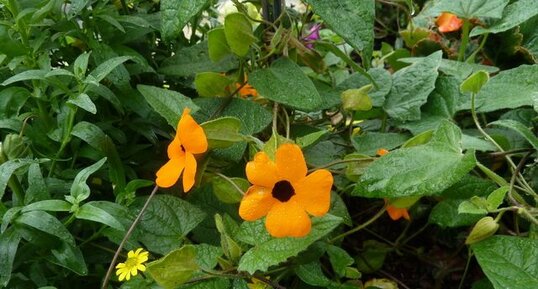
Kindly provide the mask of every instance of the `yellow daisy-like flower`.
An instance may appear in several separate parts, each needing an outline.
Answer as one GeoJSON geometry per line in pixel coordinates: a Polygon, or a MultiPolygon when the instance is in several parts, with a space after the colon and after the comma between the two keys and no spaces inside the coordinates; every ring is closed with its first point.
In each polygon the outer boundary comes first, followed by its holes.
{"type": "Polygon", "coordinates": [[[149,252],[145,251],[141,248],[139,248],[135,251],[132,250],[128,252],[128,256],[127,260],[123,263],[118,263],[116,267],[117,271],[115,272],[118,277],[119,281],[125,280],[129,281],[131,276],[136,276],[139,271],[144,272],[147,268],[142,264],[148,260],[149,252]]]}

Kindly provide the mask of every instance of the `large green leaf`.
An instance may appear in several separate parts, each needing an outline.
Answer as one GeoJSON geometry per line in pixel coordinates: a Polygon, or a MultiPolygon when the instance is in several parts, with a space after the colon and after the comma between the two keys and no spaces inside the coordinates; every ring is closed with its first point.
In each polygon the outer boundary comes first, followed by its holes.
{"type": "Polygon", "coordinates": [[[161,28],[163,40],[169,42],[179,36],[183,28],[191,18],[198,14],[204,7],[209,0],[161,0],[161,5],[162,19],[161,28]]]}
{"type": "Polygon", "coordinates": [[[232,52],[239,56],[243,57],[247,55],[252,44],[256,39],[253,34],[252,29],[252,25],[249,20],[244,14],[240,13],[231,13],[225,17],[224,30],[226,40],[232,52]]]}
{"type": "Polygon", "coordinates": [[[19,225],[26,225],[49,234],[55,236],[64,241],[70,245],[75,245],[74,238],[64,225],[56,218],[49,214],[43,211],[30,211],[20,215],[13,221],[19,225]]]}
{"type": "Polygon", "coordinates": [[[65,242],[61,242],[59,246],[51,251],[52,255],[48,256],[47,260],[53,263],[66,268],[74,272],[79,275],[88,275],[88,270],[84,258],[83,254],[79,248],[68,244],[65,242]]]}
{"type": "Polygon", "coordinates": [[[0,165],[0,201],[3,196],[5,191],[5,189],[13,173],[18,169],[33,162],[32,160],[26,160],[17,159],[13,160],[10,160],[0,165]]]}
{"type": "Polygon", "coordinates": [[[508,119],[504,119],[496,121],[495,121],[489,124],[491,125],[495,125],[504,127],[509,128],[514,130],[524,137],[534,148],[538,150],[538,137],[536,137],[536,133],[534,131],[534,133],[526,126],[520,122],[514,120],[508,119]]]}
{"type": "Polygon", "coordinates": [[[538,65],[522,65],[515,68],[503,71],[490,79],[482,88],[476,97],[476,101],[477,111],[482,112],[488,112],[501,109],[510,108],[514,108],[527,105],[533,106],[533,97],[538,93],[538,65]]]}
{"type": "Polygon", "coordinates": [[[505,31],[515,27],[529,19],[538,14],[538,7],[535,0],[520,0],[510,4],[504,9],[502,18],[491,25],[487,28],[485,28],[478,26],[471,31],[470,36],[475,36],[487,33],[497,33],[505,31]]]}
{"type": "Polygon", "coordinates": [[[162,258],[147,264],[147,270],[150,276],[161,286],[165,289],[174,289],[189,280],[193,274],[197,271],[199,267],[196,262],[196,250],[194,246],[190,245],[186,245],[179,249],[171,252],[162,258]]]}
{"type": "Polygon", "coordinates": [[[434,195],[438,194],[460,180],[465,175],[475,166],[476,162],[473,150],[463,154],[461,148],[461,131],[457,126],[447,121],[443,121],[434,133],[430,142],[424,145],[417,146],[395,150],[389,154],[377,160],[366,169],[352,194],[359,196],[381,198],[434,195]]]}
{"type": "MultiPolygon", "coordinates": [[[[306,250],[312,243],[328,234],[342,222],[341,218],[331,215],[327,215],[321,218],[313,218],[313,222],[312,231],[306,237],[300,238],[272,238],[265,242],[258,244],[245,253],[239,262],[238,271],[246,271],[252,274],[257,271],[265,271],[271,266],[276,265],[284,261],[290,257],[295,256],[302,251],[306,250]]],[[[263,225],[263,223],[258,224],[263,225]]]]}
{"type": "Polygon", "coordinates": [[[351,45],[356,49],[363,52],[364,63],[369,63],[373,49],[374,35],[373,31],[375,18],[375,0],[342,0],[336,1],[314,0],[306,0],[312,7],[315,13],[319,15],[332,30],[341,36],[351,45]]]}
{"type": "MultiPolygon", "coordinates": [[[[148,250],[164,254],[175,248],[180,246],[183,238],[203,220],[206,215],[202,210],[179,198],[169,195],[156,195],[149,204],[147,209],[136,230],[136,234],[141,242],[145,244],[148,250]]],[[[136,208],[141,208],[146,198],[138,198],[133,206],[136,208]]]]}
{"type": "Polygon", "coordinates": [[[104,224],[113,228],[120,230],[124,230],[122,225],[115,217],[111,215],[106,211],[100,208],[93,205],[91,201],[81,206],[76,212],[76,217],[79,219],[83,219],[92,221],[104,224]]]}
{"type": "Polygon", "coordinates": [[[375,155],[377,150],[381,148],[391,150],[403,144],[409,137],[408,135],[396,133],[387,133],[371,132],[367,132],[357,136],[352,137],[352,143],[358,153],[369,155],[375,155]]]}
{"type": "Polygon", "coordinates": [[[224,58],[227,55],[231,53],[231,51],[226,39],[224,28],[221,27],[210,30],[208,33],[208,51],[209,57],[213,62],[217,62],[224,58]]]}
{"type": "Polygon", "coordinates": [[[384,108],[388,115],[397,120],[402,121],[417,120],[421,117],[420,107],[427,102],[428,95],[434,90],[442,55],[441,50],[416,62],[412,65],[404,68],[396,72],[393,76],[393,85],[391,91],[387,96],[384,108]]]}
{"type": "Polygon", "coordinates": [[[494,236],[471,246],[482,269],[488,278],[496,289],[521,289],[538,288],[538,240],[520,237],[510,236],[494,236]]]}
{"type": "Polygon", "coordinates": [[[249,75],[249,81],[252,86],[256,88],[259,94],[273,101],[284,104],[303,111],[316,111],[323,103],[322,99],[311,80],[305,75],[297,64],[287,58],[281,58],[274,62],[271,67],[255,71],[249,75]]]}
{"type": "Polygon", "coordinates": [[[18,246],[21,239],[20,235],[13,226],[1,234],[0,235],[0,286],[5,287],[8,283],[10,279],[14,261],[18,246]]]}
{"type": "Polygon", "coordinates": [[[185,108],[190,108],[193,115],[200,108],[194,104],[191,99],[178,92],[152,86],[142,85],[138,85],[137,88],[154,110],[167,120],[168,124],[175,128],[176,127],[184,109],[185,108]]]}
{"type": "Polygon", "coordinates": [[[441,12],[449,12],[455,14],[460,17],[469,19],[474,18],[480,17],[497,18],[501,18],[504,7],[508,4],[509,0],[438,0],[434,7],[435,10],[441,12]]]}

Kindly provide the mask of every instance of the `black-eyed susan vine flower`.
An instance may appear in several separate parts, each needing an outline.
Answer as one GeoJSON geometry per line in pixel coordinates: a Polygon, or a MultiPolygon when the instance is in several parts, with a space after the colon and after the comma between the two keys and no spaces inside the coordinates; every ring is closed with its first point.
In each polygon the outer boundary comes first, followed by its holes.
{"type": "Polygon", "coordinates": [[[138,271],[144,272],[146,269],[146,265],[142,265],[147,261],[149,256],[149,252],[145,251],[141,248],[139,248],[135,251],[132,250],[128,252],[128,256],[127,260],[123,263],[118,263],[115,268],[117,269],[116,274],[118,277],[119,281],[127,280],[126,281],[130,280],[131,276],[136,276],[138,273],[138,271]]]}
{"type": "Polygon", "coordinates": [[[203,129],[190,115],[190,109],[185,108],[179,121],[176,134],[173,140],[169,145],[167,151],[169,161],[158,170],[156,174],[157,178],[155,183],[160,187],[167,188],[173,186],[177,181],[183,172],[183,188],[186,193],[194,186],[197,167],[197,162],[194,155],[203,153],[207,151],[208,145],[207,138],[203,129]]]}
{"type": "Polygon", "coordinates": [[[252,185],[244,196],[240,204],[239,214],[245,221],[253,221],[267,215],[265,225],[269,233],[274,237],[304,237],[311,231],[311,221],[308,214],[315,216],[322,216],[328,212],[330,205],[330,193],[333,182],[333,178],[330,172],[324,169],[317,170],[308,175],[306,163],[301,149],[296,144],[283,144],[277,150],[273,162],[265,152],[258,152],[251,161],[246,164],[246,174],[249,181],[252,185]]]}
{"type": "Polygon", "coordinates": [[[456,15],[446,12],[444,13],[443,13],[437,18],[436,23],[438,26],[439,31],[443,33],[452,32],[459,30],[463,24],[463,20],[459,18],[456,15]]]}

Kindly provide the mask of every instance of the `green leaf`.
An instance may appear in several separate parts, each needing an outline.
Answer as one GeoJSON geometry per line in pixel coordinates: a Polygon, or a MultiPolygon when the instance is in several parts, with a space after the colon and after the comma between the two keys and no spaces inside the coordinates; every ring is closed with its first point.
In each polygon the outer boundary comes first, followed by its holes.
{"type": "Polygon", "coordinates": [[[170,42],[179,36],[184,26],[196,15],[201,12],[208,2],[208,0],[161,0],[161,7],[162,15],[161,28],[163,40],[166,42],[170,42]]]}
{"type": "MultiPolygon", "coordinates": [[[[164,254],[180,246],[183,238],[203,221],[206,215],[202,210],[179,198],[169,195],[156,195],[149,204],[146,211],[135,232],[141,242],[151,251],[164,254]]],[[[140,209],[147,198],[138,198],[133,205],[134,208],[140,209]]]]}
{"type": "Polygon", "coordinates": [[[351,74],[350,76],[337,86],[337,89],[342,89],[342,90],[362,87],[372,82],[369,78],[373,79],[377,85],[377,88],[374,86],[368,94],[372,101],[372,105],[376,107],[380,107],[384,104],[386,95],[390,92],[392,85],[392,77],[390,73],[385,69],[381,68],[373,68],[369,69],[367,73],[368,77],[362,74],[358,73],[351,74]]]}
{"type": "Polygon", "coordinates": [[[84,276],[88,274],[88,270],[85,262],[84,257],[81,251],[78,247],[71,246],[65,242],[61,242],[59,248],[54,249],[51,251],[53,255],[46,258],[51,262],[66,268],[74,272],[79,275],[84,276]]]}
{"type": "Polygon", "coordinates": [[[372,156],[376,155],[376,151],[381,148],[391,150],[403,144],[408,138],[408,136],[404,134],[394,133],[367,132],[366,132],[364,134],[353,136],[352,140],[352,144],[358,153],[372,156]]]}
{"type": "Polygon", "coordinates": [[[15,223],[21,225],[26,225],[49,234],[58,238],[66,242],[70,245],[74,246],[75,242],[72,235],[58,219],[47,213],[42,211],[30,211],[20,215],[14,221],[15,223]]]}
{"type": "Polygon", "coordinates": [[[200,109],[197,105],[193,103],[191,99],[178,92],[152,86],[142,85],[137,85],[138,90],[157,113],[158,113],[175,129],[183,112],[184,108],[191,108],[191,114],[193,114],[200,109]]]}
{"type": "Polygon", "coordinates": [[[70,203],[63,200],[42,200],[44,201],[40,201],[27,205],[22,208],[21,213],[23,213],[31,211],[48,211],[63,212],[69,212],[72,206],[70,203]]]}
{"type": "Polygon", "coordinates": [[[206,271],[213,270],[217,266],[218,262],[218,258],[222,256],[224,251],[219,247],[213,246],[206,244],[199,244],[194,246],[196,250],[196,261],[200,268],[206,271]]]}
{"type": "Polygon", "coordinates": [[[109,172],[110,179],[119,190],[125,186],[125,174],[123,164],[115,145],[111,138],[107,135],[96,125],[92,123],[81,121],[73,127],[71,134],[81,139],[97,150],[101,151],[107,158],[110,167],[109,172]]]}
{"type": "Polygon", "coordinates": [[[508,108],[514,108],[527,105],[532,107],[533,103],[533,98],[538,90],[538,65],[522,65],[512,69],[502,71],[490,79],[488,83],[480,90],[476,97],[476,101],[477,111],[482,112],[488,112],[508,108]],[[506,92],[510,92],[510,97],[506,97],[506,92]]]}
{"type": "Polygon", "coordinates": [[[272,63],[272,67],[254,71],[249,76],[249,81],[252,86],[256,88],[259,94],[269,99],[292,107],[304,111],[315,111],[323,104],[322,99],[311,80],[305,75],[297,64],[287,58],[281,58],[272,63]]]}
{"type": "Polygon", "coordinates": [[[13,226],[0,235],[0,286],[4,288],[8,284],[10,279],[14,261],[19,243],[21,239],[20,235],[13,226]]]}
{"type": "Polygon", "coordinates": [[[25,198],[24,203],[29,204],[38,201],[49,199],[50,197],[49,191],[42,174],[39,164],[35,163],[30,165],[28,172],[28,187],[25,194],[25,198]]]}
{"type": "Polygon", "coordinates": [[[365,171],[352,194],[358,196],[381,198],[386,197],[392,198],[397,197],[437,195],[457,182],[471,170],[476,165],[476,161],[473,150],[463,154],[461,150],[461,131],[457,126],[445,120],[434,133],[430,142],[424,145],[400,149],[393,151],[389,154],[377,160],[370,166],[365,171]]]}
{"type": "Polygon", "coordinates": [[[503,119],[492,122],[488,125],[495,125],[504,127],[509,128],[515,131],[524,137],[534,148],[538,150],[538,137],[536,137],[536,133],[533,133],[528,127],[517,121],[509,119],[503,119]]]}
{"type": "Polygon", "coordinates": [[[70,193],[73,198],[78,202],[80,202],[88,198],[90,194],[90,189],[86,182],[90,175],[100,169],[102,165],[106,162],[107,158],[105,157],[100,160],[94,164],[81,170],[76,176],[70,189],[70,193]]]}
{"type": "Polygon", "coordinates": [[[329,257],[329,260],[331,264],[333,269],[339,276],[343,277],[346,272],[346,268],[354,263],[354,259],[343,249],[337,246],[329,245],[327,248],[327,253],[329,257]]]}
{"type": "Polygon", "coordinates": [[[380,269],[383,265],[386,257],[389,252],[393,249],[386,244],[375,240],[367,240],[363,242],[363,247],[361,251],[360,257],[356,258],[357,265],[357,269],[361,272],[368,273],[372,273],[380,269]]]}
{"type": "Polygon", "coordinates": [[[439,0],[434,7],[435,10],[441,12],[449,12],[455,14],[459,17],[468,19],[481,17],[496,18],[501,18],[504,8],[508,4],[509,0],[439,0]]]}
{"type": "Polygon", "coordinates": [[[0,201],[4,195],[5,189],[13,173],[18,169],[29,164],[33,163],[35,161],[23,159],[16,159],[14,160],[10,160],[0,165],[0,201]]]}
{"type": "Polygon", "coordinates": [[[252,222],[246,221],[241,224],[236,238],[240,241],[246,244],[257,246],[266,242],[272,239],[272,238],[267,231],[264,225],[264,219],[260,219],[252,222]]]}
{"type": "Polygon", "coordinates": [[[222,58],[219,62],[215,63],[209,58],[208,43],[204,41],[193,46],[182,47],[176,51],[175,55],[165,60],[158,69],[159,72],[170,76],[185,77],[189,77],[193,76],[197,73],[210,71],[217,72],[229,71],[238,67],[237,59],[231,54],[222,58]]]}
{"type": "Polygon", "coordinates": [[[186,245],[179,249],[173,251],[160,259],[147,264],[147,271],[152,278],[161,286],[165,289],[176,289],[180,285],[188,281],[199,268],[196,262],[196,250],[194,246],[190,245],[186,245]]]}
{"type": "Polygon", "coordinates": [[[374,39],[375,1],[371,0],[343,0],[335,1],[313,0],[306,0],[307,3],[311,5],[315,13],[319,15],[331,29],[347,41],[352,46],[363,53],[364,63],[369,63],[372,54],[374,39]]]}
{"type": "Polygon", "coordinates": [[[239,142],[244,140],[243,135],[239,132],[241,127],[241,122],[238,118],[232,117],[222,117],[206,122],[202,123],[201,126],[203,128],[207,138],[209,147],[212,148],[223,148],[228,147],[234,143],[239,142]]]}
{"type": "Polygon", "coordinates": [[[472,245],[471,248],[475,254],[478,262],[486,275],[496,289],[504,289],[508,288],[515,289],[519,289],[538,288],[538,262],[535,261],[538,259],[538,240],[528,238],[508,236],[494,236],[480,242],[472,245]]]}
{"type": "MultiPolygon", "coordinates": [[[[194,283],[192,284],[183,285],[176,288],[177,289],[230,289],[232,288],[229,280],[224,278],[214,278],[212,279],[194,283]]],[[[239,288],[233,287],[233,289],[241,289],[239,288]]]]}
{"type": "Polygon", "coordinates": [[[90,202],[85,204],[78,209],[75,214],[77,219],[81,219],[88,220],[104,224],[118,230],[124,230],[122,225],[116,218],[111,215],[106,211],[98,207],[92,205],[92,202],[90,202]]]}
{"type": "Polygon", "coordinates": [[[252,30],[252,26],[250,22],[246,16],[241,13],[230,13],[225,17],[224,28],[224,32],[226,40],[232,52],[238,56],[243,57],[247,55],[249,51],[250,47],[256,39],[253,34],[252,30]]]}
{"type": "Polygon", "coordinates": [[[470,226],[474,224],[484,216],[485,216],[486,212],[481,212],[478,214],[464,213],[464,211],[460,211],[461,204],[466,201],[460,199],[448,199],[442,201],[435,205],[430,214],[428,222],[439,226],[445,228],[447,227],[452,228],[457,227],[470,226]]]}
{"type": "Polygon", "coordinates": [[[45,79],[45,75],[50,71],[47,70],[26,70],[11,77],[2,82],[1,85],[6,86],[13,83],[21,81],[30,80],[40,80],[45,79]]]}
{"type": "Polygon", "coordinates": [[[520,0],[510,4],[504,9],[502,18],[490,25],[486,28],[480,26],[476,26],[471,32],[469,36],[471,37],[487,33],[491,33],[495,34],[501,32],[503,32],[515,27],[533,17],[538,14],[538,6],[534,0],[520,0]]]}
{"type": "Polygon", "coordinates": [[[238,271],[245,271],[251,274],[257,271],[265,271],[271,266],[276,265],[301,252],[307,249],[307,247],[317,240],[325,236],[338,226],[342,222],[341,218],[330,215],[327,215],[321,218],[313,218],[312,231],[306,237],[300,238],[273,238],[255,246],[245,253],[239,262],[238,271]]]}
{"type": "MultiPolygon", "coordinates": [[[[461,62],[454,60],[446,59],[442,59],[439,67],[439,71],[459,79],[464,79],[471,74],[480,70],[483,70],[489,73],[495,73],[499,71],[499,68],[493,66],[477,64],[473,63],[461,62]]],[[[405,58],[398,59],[399,62],[410,63],[414,63],[422,59],[421,57],[407,57],[405,58]]]]}
{"type": "Polygon", "coordinates": [[[91,52],[84,52],[78,56],[73,65],[73,70],[77,79],[82,80],[85,76],[89,60],[89,55],[90,57],[91,52]]]}
{"type": "Polygon", "coordinates": [[[427,102],[428,95],[434,90],[442,55],[442,51],[438,51],[409,66],[402,69],[393,74],[393,85],[390,92],[387,96],[384,108],[388,115],[397,120],[402,121],[417,120],[421,117],[420,107],[427,102]]]}
{"type": "Polygon", "coordinates": [[[305,136],[297,137],[295,140],[296,144],[300,146],[302,148],[306,148],[317,143],[321,138],[327,134],[327,131],[323,130],[322,130],[314,132],[304,135],[305,136]]]}
{"type": "Polygon", "coordinates": [[[313,286],[323,287],[327,288],[327,286],[332,282],[324,274],[321,268],[321,264],[317,261],[306,264],[302,264],[295,268],[295,272],[300,279],[306,283],[313,286]]]}
{"type": "MultiPolygon", "coordinates": [[[[98,83],[102,80],[109,74],[117,67],[122,64],[128,60],[130,60],[133,58],[130,56],[119,56],[107,60],[102,63],[95,68],[89,75],[93,76],[96,80],[98,83]]],[[[94,55],[96,54],[95,52],[94,55]]]]}
{"type": "Polygon", "coordinates": [[[227,42],[224,28],[221,27],[210,30],[208,33],[208,43],[207,41],[209,57],[213,62],[217,62],[224,58],[224,57],[232,52],[227,42]]]}
{"type": "Polygon", "coordinates": [[[250,185],[250,184],[246,179],[234,177],[225,179],[218,175],[213,178],[211,182],[213,187],[213,191],[219,200],[225,203],[239,203],[242,199],[244,191],[245,193],[250,185]]]}
{"type": "Polygon", "coordinates": [[[509,190],[509,186],[504,186],[497,189],[490,194],[487,198],[488,210],[493,211],[491,210],[496,210],[503,202],[506,194],[509,190]]]}
{"type": "Polygon", "coordinates": [[[93,114],[97,114],[97,109],[95,105],[89,96],[85,93],[81,93],[74,97],[75,98],[70,98],[67,102],[75,105],[93,114]]]}
{"type": "Polygon", "coordinates": [[[222,97],[230,95],[229,87],[233,82],[231,79],[225,76],[220,73],[214,72],[203,72],[201,73],[197,73],[195,79],[194,83],[197,91],[200,96],[205,97],[209,97],[220,96],[222,97]]]}
{"type": "Polygon", "coordinates": [[[474,73],[470,76],[463,82],[461,83],[460,87],[460,91],[463,93],[478,93],[484,85],[488,82],[489,78],[489,74],[485,71],[481,70],[474,73]]]}

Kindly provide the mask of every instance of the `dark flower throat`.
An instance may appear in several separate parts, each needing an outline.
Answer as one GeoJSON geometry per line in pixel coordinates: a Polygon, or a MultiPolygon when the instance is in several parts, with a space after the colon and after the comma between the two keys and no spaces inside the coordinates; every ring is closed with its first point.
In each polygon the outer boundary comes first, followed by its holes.
{"type": "Polygon", "coordinates": [[[295,195],[294,189],[290,182],[286,180],[282,180],[282,181],[277,182],[274,186],[272,190],[272,196],[282,202],[286,202],[294,195],[295,195]]]}

